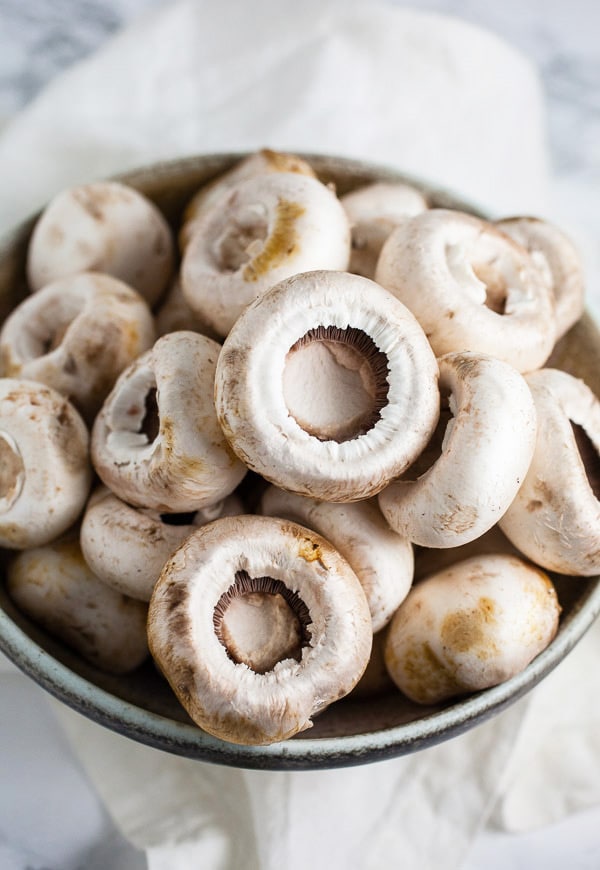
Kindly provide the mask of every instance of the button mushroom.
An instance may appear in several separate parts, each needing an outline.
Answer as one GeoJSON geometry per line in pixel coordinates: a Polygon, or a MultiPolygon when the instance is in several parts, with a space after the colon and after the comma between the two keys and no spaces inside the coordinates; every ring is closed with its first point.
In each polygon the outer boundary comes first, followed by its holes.
{"type": "Polygon", "coordinates": [[[371,617],[361,585],[346,561],[320,536],[292,523],[266,517],[246,516],[218,520],[194,532],[167,562],[151,597],[147,634],[151,652],[183,706],[198,725],[215,736],[240,744],[267,744],[285,739],[311,726],[312,716],[353,689],[367,665],[371,647],[371,617]]]}

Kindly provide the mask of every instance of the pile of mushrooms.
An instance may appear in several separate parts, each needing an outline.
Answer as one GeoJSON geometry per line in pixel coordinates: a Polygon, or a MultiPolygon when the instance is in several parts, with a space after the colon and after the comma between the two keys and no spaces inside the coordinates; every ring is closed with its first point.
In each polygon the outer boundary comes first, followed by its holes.
{"type": "Polygon", "coordinates": [[[64,191],[49,204],[34,228],[26,263],[32,295],[14,310],[0,331],[0,544],[14,551],[7,570],[7,587],[17,606],[95,666],[118,674],[137,669],[149,652],[193,722],[218,738],[244,744],[269,744],[310,728],[313,716],[352,691],[366,696],[394,684],[413,702],[428,705],[494,685],[517,674],[550,643],[557,630],[561,606],[548,571],[588,577],[600,572],[600,403],[584,383],[561,371],[543,368],[556,342],[583,312],[583,279],[577,253],[559,228],[526,216],[492,223],[462,212],[432,207],[422,192],[405,184],[372,184],[339,198],[300,157],[265,150],[251,155],[194,194],[178,229],[179,258],[171,228],[151,201],[120,182],[100,182],[64,191]]]}

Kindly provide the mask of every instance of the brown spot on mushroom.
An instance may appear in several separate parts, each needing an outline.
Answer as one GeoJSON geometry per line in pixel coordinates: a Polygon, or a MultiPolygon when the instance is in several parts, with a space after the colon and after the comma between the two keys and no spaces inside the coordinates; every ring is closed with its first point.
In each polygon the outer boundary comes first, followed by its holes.
{"type": "Polygon", "coordinates": [[[252,282],[257,281],[270,270],[277,267],[296,251],[298,243],[298,237],[295,222],[305,213],[305,209],[298,204],[281,198],[277,204],[274,225],[259,254],[246,264],[243,271],[243,278],[247,281],[252,282]]]}
{"type": "MultiPolygon", "coordinates": [[[[461,505],[457,505],[453,508],[450,508],[446,513],[437,515],[437,521],[442,528],[461,534],[472,528],[476,523],[478,519],[477,509],[473,506],[461,505]]],[[[452,494],[448,493],[446,497],[449,505],[451,505],[456,502],[452,494]]]]}
{"type": "Polygon", "coordinates": [[[543,507],[543,502],[538,499],[533,499],[528,502],[526,507],[527,511],[531,513],[536,511],[543,507]]]}
{"type": "Polygon", "coordinates": [[[17,445],[10,437],[0,432],[0,499],[2,500],[4,509],[9,509],[19,496],[24,481],[25,467],[17,445]]]}
{"type": "Polygon", "coordinates": [[[495,605],[492,599],[481,596],[478,601],[476,607],[468,610],[456,611],[447,615],[442,624],[440,631],[442,642],[445,648],[452,652],[475,652],[479,658],[484,659],[497,652],[495,644],[489,640],[488,627],[495,622],[495,605]]]}
{"type": "Polygon", "coordinates": [[[454,675],[440,660],[428,642],[411,644],[398,665],[403,677],[402,691],[409,697],[420,703],[433,703],[442,698],[456,694],[462,690],[454,675]]]}

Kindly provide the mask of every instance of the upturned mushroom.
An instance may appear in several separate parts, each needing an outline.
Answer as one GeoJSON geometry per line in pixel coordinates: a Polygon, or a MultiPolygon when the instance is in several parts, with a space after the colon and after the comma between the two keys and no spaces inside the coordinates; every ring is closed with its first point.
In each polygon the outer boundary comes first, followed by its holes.
{"type": "Polygon", "coordinates": [[[410,312],[390,294],[367,278],[338,272],[316,271],[300,274],[278,284],[253,303],[238,320],[224,344],[219,358],[215,383],[215,403],[221,427],[236,454],[252,469],[283,489],[331,502],[357,501],[376,494],[410,465],[428,442],[439,415],[438,370],[435,358],[420,326],[410,312]]]}
{"type": "Polygon", "coordinates": [[[56,391],[42,384],[3,377],[0,381],[0,545],[13,550],[43,545],[59,536],[76,521],[84,507],[91,481],[91,471],[88,448],[89,438],[86,426],[73,406],[56,391]]]}
{"type": "Polygon", "coordinates": [[[377,632],[387,624],[397,608],[407,595],[412,582],[414,566],[412,546],[408,540],[390,530],[374,501],[365,501],[349,504],[339,504],[323,502],[286,492],[272,485],[261,498],[260,514],[291,520],[316,532],[329,541],[348,562],[357,576],[365,593],[371,614],[373,632],[377,632]]]}
{"type": "Polygon", "coordinates": [[[23,301],[6,320],[0,333],[0,371],[3,376],[24,378],[47,384],[70,399],[87,421],[91,422],[121,371],[154,343],[154,323],[149,307],[141,296],[122,282],[107,275],[89,272],[58,279],[23,301]]]}
{"type": "Polygon", "coordinates": [[[210,338],[188,331],[167,334],[122,373],[96,419],[92,433],[92,461],[103,483],[121,499],[135,506],[150,508],[162,513],[178,513],[198,510],[220,501],[234,491],[247,470],[229,448],[217,421],[213,401],[215,372],[220,346],[210,338]]]}
{"type": "Polygon", "coordinates": [[[393,681],[404,694],[419,704],[436,704],[454,696],[487,688],[505,681],[522,671],[553,639],[557,631],[560,607],[553,583],[541,570],[513,556],[491,555],[465,560],[424,579],[413,588],[397,612],[388,630],[385,652],[386,666],[393,681]]]}
{"type": "Polygon", "coordinates": [[[147,606],[115,591],[95,577],[84,560],[77,541],[68,538],[19,553],[9,564],[7,570],[7,591],[19,609],[50,633],[78,652],[86,661],[109,673],[124,674],[137,668],[148,656],[146,633],[147,606]]]}
{"type": "Polygon", "coordinates": [[[314,715],[349,692],[356,685],[367,664],[371,647],[371,617],[361,585],[349,565],[325,539],[296,524],[266,517],[246,516],[218,520],[194,532],[167,562],[151,598],[148,625],[150,651],[189,715],[201,728],[222,739],[239,744],[268,744],[283,740],[311,726],[314,715]]]}
{"type": "Polygon", "coordinates": [[[274,284],[294,274],[312,269],[347,269],[350,252],[350,228],[344,209],[334,193],[317,179],[290,173],[276,173],[252,178],[237,184],[199,220],[192,239],[186,249],[181,270],[183,293],[191,308],[221,336],[225,337],[246,306],[274,284]]]}
{"type": "Polygon", "coordinates": [[[27,273],[31,290],[36,291],[57,279],[82,271],[95,271],[109,274],[134,288],[153,306],[169,282],[173,268],[173,244],[170,229],[161,213],[150,200],[129,186],[115,181],[103,181],[70,188],[61,192],[50,202],[35,225],[27,255],[27,273]]]}
{"type": "Polygon", "coordinates": [[[521,372],[533,371],[543,365],[551,353],[555,340],[554,303],[546,269],[542,269],[531,257],[528,251],[492,224],[465,213],[443,209],[432,209],[407,220],[393,231],[383,246],[376,270],[376,281],[384,286],[410,309],[422,326],[437,356],[456,351],[468,350],[492,355],[509,363],[521,372]]]}
{"type": "Polygon", "coordinates": [[[534,456],[527,475],[515,499],[500,522],[501,529],[520,551],[546,569],[566,574],[588,576],[600,574],[600,402],[584,382],[562,371],[550,369],[544,369],[528,375],[527,380],[535,402],[538,419],[538,432],[534,456]]]}
{"type": "Polygon", "coordinates": [[[524,378],[510,365],[487,355],[464,352],[444,355],[438,361],[440,373],[440,390],[447,404],[433,439],[428,448],[408,471],[379,494],[379,506],[391,528],[414,543],[427,547],[456,547],[478,538],[493,526],[508,509],[525,477],[534,452],[536,435],[536,413],[532,396],[524,378]]]}
{"type": "Polygon", "coordinates": [[[81,525],[80,540],[82,551],[88,565],[97,577],[118,591],[139,600],[149,601],[155,584],[165,563],[181,543],[196,529],[220,517],[240,515],[244,512],[240,499],[232,495],[212,506],[188,513],[163,514],[144,508],[136,508],[122,501],[105,487],[100,487],[89,499],[81,525]]]}

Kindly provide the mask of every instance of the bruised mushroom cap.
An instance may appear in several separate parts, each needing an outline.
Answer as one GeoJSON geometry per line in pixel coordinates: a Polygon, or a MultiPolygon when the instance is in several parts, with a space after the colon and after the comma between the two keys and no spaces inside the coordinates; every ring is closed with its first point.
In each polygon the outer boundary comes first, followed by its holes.
{"type": "Polygon", "coordinates": [[[523,373],[542,366],[551,353],[555,341],[554,307],[546,270],[540,269],[525,249],[491,224],[462,212],[435,208],[407,220],[392,232],[382,249],[376,272],[376,280],[401,300],[413,313],[422,326],[437,356],[450,352],[467,350],[490,354],[507,362],[523,373]]]}
{"type": "Polygon", "coordinates": [[[368,602],[371,615],[373,632],[377,632],[388,623],[395,611],[407,594],[412,582],[414,565],[412,547],[409,541],[390,530],[374,502],[366,501],[350,504],[338,504],[318,501],[284,491],[272,486],[263,494],[260,509],[261,514],[288,519],[313,530],[329,541],[348,562],[359,579],[368,602]]]}
{"type": "Polygon", "coordinates": [[[556,340],[563,336],[582,315],[584,308],[585,283],[581,259],[577,250],[571,240],[556,226],[546,221],[531,217],[515,217],[498,221],[497,226],[529,251],[534,257],[541,258],[542,262],[549,270],[555,305],[556,340]]]}
{"type": "Polygon", "coordinates": [[[120,592],[143,601],[149,601],[155,584],[165,563],[181,543],[196,529],[222,516],[233,516],[243,513],[242,503],[234,494],[213,506],[185,514],[163,514],[144,508],[136,508],[122,501],[105,487],[100,487],[89,500],[82,522],[80,537],[82,551],[87,563],[97,577],[120,592]]]}
{"type": "Polygon", "coordinates": [[[374,277],[378,258],[385,241],[395,227],[406,218],[420,213],[428,208],[427,200],[421,192],[410,185],[399,182],[377,182],[360,188],[339,198],[348,216],[352,229],[352,248],[349,271],[370,278],[374,277]]]}
{"type": "Polygon", "coordinates": [[[450,419],[442,413],[439,429],[445,428],[440,454],[424,472],[419,467],[427,453],[405,475],[405,479],[394,482],[379,494],[379,505],[387,521],[393,529],[422,547],[455,547],[478,538],[495,524],[509,507],[527,473],[534,452],[536,433],[536,416],[534,403],[525,379],[511,366],[490,356],[465,352],[444,355],[439,361],[441,395],[448,394],[450,419]]]}
{"type": "Polygon", "coordinates": [[[366,278],[338,272],[318,271],[297,275],[275,286],[244,312],[225,341],[219,359],[215,384],[215,401],[219,421],[232,447],[250,468],[281,488],[323,500],[341,502],[361,500],[377,493],[415,459],[434,431],[439,411],[437,364],[421,328],[407,309],[386,291],[366,278]]]}
{"type": "Polygon", "coordinates": [[[249,155],[237,163],[228,171],[202,187],[191,199],[184,212],[182,225],[179,235],[180,250],[184,251],[195,231],[198,219],[204,214],[225,194],[239,182],[259,175],[282,172],[301,174],[315,178],[316,174],[309,163],[295,155],[266,149],[261,150],[249,155]]]}
{"type": "Polygon", "coordinates": [[[49,203],[35,226],[28,251],[27,270],[29,284],[34,291],[59,278],[81,271],[96,271],[110,274],[136,289],[152,306],[168,284],[173,268],[173,244],[169,227],[159,210],[144,196],[132,188],[115,181],[103,181],[71,188],[60,193],[49,203]]]}
{"type": "Polygon", "coordinates": [[[225,336],[246,306],[276,283],[294,274],[311,269],[347,269],[350,252],[350,228],[344,209],[333,192],[318,180],[298,174],[277,173],[249,179],[238,184],[200,220],[184,256],[181,273],[184,296],[192,309],[220,335],[225,336]]]}
{"type": "Polygon", "coordinates": [[[154,323],[149,307],[140,295],[122,282],[107,275],[89,272],[65,277],[53,282],[21,303],[7,319],[0,333],[0,364],[3,376],[20,377],[45,383],[69,398],[88,421],[92,420],[121,371],[154,343],[154,323]]]}
{"type": "Polygon", "coordinates": [[[545,568],[565,574],[588,576],[600,574],[600,402],[583,382],[560,370],[544,369],[526,376],[535,402],[538,419],[538,433],[534,456],[527,475],[515,499],[500,522],[502,530],[519,550],[545,568]]]}
{"type": "Polygon", "coordinates": [[[311,717],[329,704],[347,694],[358,681],[368,662],[372,639],[370,613],[360,583],[346,561],[320,536],[296,524],[266,517],[246,516],[216,520],[191,535],[166,564],[150,601],[148,633],[151,652],[185,709],[198,725],[215,736],[240,744],[267,744],[283,740],[311,726],[311,717]]]}
{"type": "Polygon", "coordinates": [[[193,511],[213,504],[232,492],[246,473],[246,469],[230,450],[217,421],[213,401],[215,369],[220,346],[209,338],[192,332],[182,331],[166,335],[122,373],[96,419],[92,433],[92,461],[103,483],[119,497],[130,504],[169,513],[193,511]]]}
{"type": "Polygon", "coordinates": [[[18,554],[10,563],[7,570],[7,591],[19,609],[52,634],[77,651],[87,661],[105,671],[116,674],[126,673],[138,667],[148,655],[146,632],[147,606],[115,591],[95,577],[83,559],[78,543],[72,540],[62,540],[18,554]]]}
{"type": "Polygon", "coordinates": [[[385,659],[390,676],[403,693],[419,704],[435,704],[453,696],[494,686],[518,674],[550,643],[557,631],[560,608],[555,590],[550,580],[542,571],[518,558],[507,555],[489,555],[462,561],[443,571],[429,576],[415,586],[397,612],[388,630],[385,659]]]}
{"type": "Polygon", "coordinates": [[[56,391],[43,384],[3,377],[0,381],[0,546],[17,549],[42,545],[56,538],[75,522],[84,507],[91,481],[91,470],[88,453],[89,437],[84,423],[74,407],[56,391]]]}

